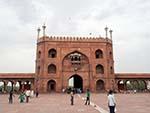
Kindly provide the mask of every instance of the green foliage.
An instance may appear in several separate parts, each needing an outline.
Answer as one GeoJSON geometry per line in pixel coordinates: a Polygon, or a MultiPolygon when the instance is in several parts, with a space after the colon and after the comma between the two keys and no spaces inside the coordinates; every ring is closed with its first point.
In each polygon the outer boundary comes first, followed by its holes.
{"type": "Polygon", "coordinates": [[[142,91],[146,89],[146,85],[144,81],[140,80],[138,81],[130,81],[130,82],[126,84],[127,90],[131,90],[142,91]]]}

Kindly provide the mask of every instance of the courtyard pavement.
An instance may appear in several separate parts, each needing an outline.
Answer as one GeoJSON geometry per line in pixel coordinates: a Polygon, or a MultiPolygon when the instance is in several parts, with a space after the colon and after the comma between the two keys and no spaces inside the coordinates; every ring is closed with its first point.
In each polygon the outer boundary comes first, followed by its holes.
{"type": "MultiPolygon", "coordinates": [[[[92,102],[90,106],[86,105],[84,105],[84,100],[85,94],[77,95],[77,93],[74,97],[74,99],[75,101],[73,106],[70,105],[70,95],[66,94],[52,93],[54,94],[40,94],[38,98],[34,98],[36,97],[30,99],[29,103],[22,103],[20,104],[18,100],[18,95],[15,95],[14,102],[13,104],[8,104],[8,95],[0,95],[0,113],[108,113],[107,100],[107,94],[91,94],[91,100],[92,102]]],[[[150,93],[146,93],[144,94],[115,94],[115,96],[117,103],[117,112],[115,113],[146,113],[150,112],[150,93]]]]}

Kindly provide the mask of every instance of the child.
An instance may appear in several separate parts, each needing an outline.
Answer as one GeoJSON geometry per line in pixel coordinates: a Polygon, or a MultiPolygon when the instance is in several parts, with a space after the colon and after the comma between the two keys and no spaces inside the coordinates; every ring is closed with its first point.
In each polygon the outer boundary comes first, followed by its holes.
{"type": "Polygon", "coordinates": [[[22,91],[19,96],[20,102],[21,103],[23,103],[25,99],[25,95],[22,91]]]}
{"type": "Polygon", "coordinates": [[[75,104],[74,103],[74,97],[73,92],[72,90],[70,94],[71,98],[71,105],[75,104]]]}

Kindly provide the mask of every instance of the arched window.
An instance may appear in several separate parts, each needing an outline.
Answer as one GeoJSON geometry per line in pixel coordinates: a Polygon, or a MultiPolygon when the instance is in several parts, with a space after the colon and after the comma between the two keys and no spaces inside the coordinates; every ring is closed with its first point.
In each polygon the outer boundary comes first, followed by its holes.
{"type": "Polygon", "coordinates": [[[104,67],[100,64],[99,63],[96,67],[96,73],[99,74],[104,74],[104,67]]]}
{"type": "Polygon", "coordinates": [[[113,67],[111,65],[110,69],[110,73],[113,74],[113,67]]]}
{"type": "Polygon", "coordinates": [[[54,49],[50,49],[48,52],[48,57],[51,58],[56,58],[57,54],[56,50],[54,49]]]}
{"type": "Polygon", "coordinates": [[[39,51],[38,54],[38,58],[42,57],[41,56],[41,51],[39,51]]]}
{"type": "Polygon", "coordinates": [[[70,54],[70,56],[72,64],[80,64],[81,58],[82,55],[76,52],[77,53],[74,53],[70,54]]]}
{"type": "Polygon", "coordinates": [[[112,52],[111,51],[109,52],[110,58],[112,58],[112,52]]]}
{"type": "Polygon", "coordinates": [[[102,50],[98,49],[99,50],[96,50],[95,54],[95,58],[98,59],[99,58],[103,58],[103,54],[102,50]]]}
{"type": "Polygon", "coordinates": [[[48,67],[48,71],[49,75],[51,73],[56,73],[56,66],[54,64],[50,64],[48,67]]]}

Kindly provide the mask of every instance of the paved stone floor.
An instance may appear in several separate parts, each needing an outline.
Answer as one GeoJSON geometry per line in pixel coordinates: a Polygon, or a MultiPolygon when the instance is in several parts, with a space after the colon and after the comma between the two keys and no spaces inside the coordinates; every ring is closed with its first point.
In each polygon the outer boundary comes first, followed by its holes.
{"type": "MultiPolygon", "coordinates": [[[[144,93],[140,94],[141,93],[137,94],[115,94],[115,98],[117,103],[115,104],[117,104],[116,109],[117,107],[117,112],[115,113],[150,113],[150,93],[144,93]]],[[[102,108],[108,111],[107,102],[107,95],[105,94],[93,94],[91,100],[96,104],[102,108]]]]}
{"type": "MultiPolygon", "coordinates": [[[[84,100],[81,98],[85,96],[85,94],[77,95],[75,95],[75,102],[73,106],[70,105],[70,95],[64,94],[42,94],[38,97],[40,98],[31,98],[29,103],[24,103],[20,104],[18,100],[18,95],[15,95],[14,102],[13,104],[8,104],[8,95],[0,95],[0,113],[108,113],[107,100],[107,94],[91,94],[91,98],[92,104],[91,106],[85,106],[84,104],[84,100]],[[99,108],[98,109],[98,110],[95,109],[99,108]],[[95,106],[96,104],[96,108],[95,106]]],[[[116,99],[117,103],[117,112],[115,113],[146,113],[150,112],[150,94],[146,93],[144,94],[115,94],[116,99]]]]}

